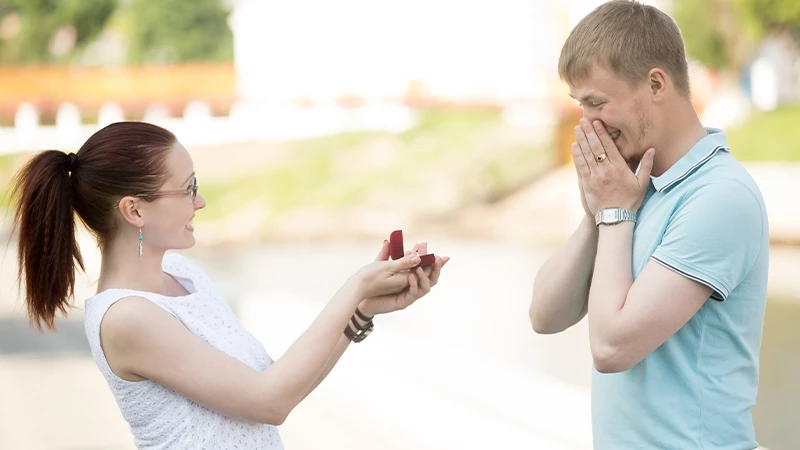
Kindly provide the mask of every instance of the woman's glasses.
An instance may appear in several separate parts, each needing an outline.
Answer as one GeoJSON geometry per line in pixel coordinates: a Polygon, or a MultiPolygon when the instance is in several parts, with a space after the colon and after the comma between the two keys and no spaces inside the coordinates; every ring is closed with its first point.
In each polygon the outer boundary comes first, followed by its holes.
{"type": "MultiPolygon", "coordinates": [[[[196,177],[193,177],[193,186],[190,188],[182,190],[172,190],[158,191],[151,193],[142,193],[133,195],[136,197],[148,199],[149,198],[154,198],[164,196],[174,195],[178,195],[191,196],[193,204],[196,200],[197,192],[199,188],[196,177]]],[[[114,209],[118,208],[118,203],[113,206],[114,209]]]]}
{"type": "Polygon", "coordinates": [[[193,177],[193,186],[190,188],[182,190],[171,190],[159,191],[151,193],[144,193],[135,195],[136,197],[145,198],[159,197],[163,196],[174,195],[180,195],[191,196],[193,202],[196,200],[197,192],[199,188],[196,177],[193,177]]]}

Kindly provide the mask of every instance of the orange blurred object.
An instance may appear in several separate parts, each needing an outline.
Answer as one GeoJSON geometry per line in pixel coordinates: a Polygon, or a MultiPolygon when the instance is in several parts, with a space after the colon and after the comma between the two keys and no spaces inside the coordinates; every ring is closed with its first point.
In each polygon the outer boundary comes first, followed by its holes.
{"type": "Polygon", "coordinates": [[[104,102],[114,102],[120,105],[128,119],[140,118],[148,104],[157,103],[164,104],[173,116],[181,116],[184,107],[191,101],[198,100],[208,103],[214,114],[226,114],[236,98],[236,74],[233,63],[187,63],[183,64],[109,67],[67,66],[0,66],[0,121],[12,122],[17,109],[24,101],[33,104],[43,118],[54,117],[59,106],[66,101],[76,104],[84,117],[95,115],[104,102]]]}

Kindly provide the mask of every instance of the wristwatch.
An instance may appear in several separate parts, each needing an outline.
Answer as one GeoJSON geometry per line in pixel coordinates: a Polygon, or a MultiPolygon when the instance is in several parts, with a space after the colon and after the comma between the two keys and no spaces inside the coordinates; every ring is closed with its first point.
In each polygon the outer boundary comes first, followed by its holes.
{"type": "Polygon", "coordinates": [[[595,220],[597,227],[601,224],[610,225],[616,224],[625,221],[630,221],[635,223],[637,219],[637,215],[635,212],[621,208],[616,207],[612,208],[605,208],[599,211],[595,216],[595,220]]]}

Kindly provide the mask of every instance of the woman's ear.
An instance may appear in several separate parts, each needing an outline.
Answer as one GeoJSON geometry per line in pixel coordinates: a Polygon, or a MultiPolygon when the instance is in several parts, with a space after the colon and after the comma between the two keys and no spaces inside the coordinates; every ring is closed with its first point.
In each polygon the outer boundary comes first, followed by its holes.
{"type": "Polygon", "coordinates": [[[144,224],[144,220],[140,212],[139,208],[141,200],[131,196],[127,196],[122,198],[118,204],[118,208],[124,220],[137,228],[141,228],[144,224]]]}

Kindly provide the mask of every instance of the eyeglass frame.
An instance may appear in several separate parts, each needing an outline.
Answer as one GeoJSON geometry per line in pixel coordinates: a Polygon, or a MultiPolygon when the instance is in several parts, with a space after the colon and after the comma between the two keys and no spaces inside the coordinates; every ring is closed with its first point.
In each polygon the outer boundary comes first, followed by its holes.
{"type": "MultiPolygon", "coordinates": [[[[199,187],[196,176],[193,179],[193,186],[188,189],[178,190],[174,190],[158,191],[151,193],[145,193],[135,194],[132,196],[139,198],[144,198],[159,197],[173,195],[182,195],[187,196],[191,195],[192,202],[195,203],[199,187]]],[[[114,205],[114,209],[118,207],[118,205],[114,205]]]]}

